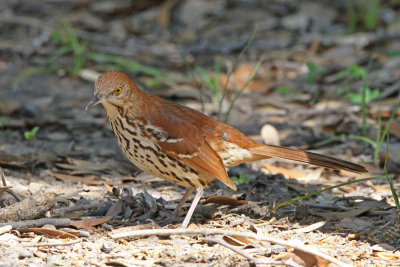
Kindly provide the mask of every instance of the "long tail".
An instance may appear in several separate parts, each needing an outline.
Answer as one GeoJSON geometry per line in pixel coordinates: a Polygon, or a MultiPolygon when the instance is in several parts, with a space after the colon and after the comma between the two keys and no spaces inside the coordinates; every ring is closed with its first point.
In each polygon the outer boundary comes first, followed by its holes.
{"type": "Polygon", "coordinates": [[[363,173],[367,172],[366,168],[360,165],[339,159],[310,152],[283,147],[270,145],[262,145],[254,147],[250,148],[247,148],[247,150],[254,154],[261,155],[269,157],[274,157],[302,162],[333,169],[351,171],[349,172],[363,173]]]}

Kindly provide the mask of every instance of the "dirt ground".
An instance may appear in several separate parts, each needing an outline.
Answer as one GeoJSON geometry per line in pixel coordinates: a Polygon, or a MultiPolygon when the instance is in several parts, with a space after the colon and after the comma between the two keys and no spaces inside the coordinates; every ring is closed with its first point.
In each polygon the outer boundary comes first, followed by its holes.
{"type": "Polygon", "coordinates": [[[2,177],[0,192],[0,266],[222,266],[286,265],[291,266],[335,266],[317,255],[320,251],[349,266],[400,266],[400,242],[399,213],[385,171],[393,178],[393,190],[400,193],[400,111],[398,107],[400,92],[400,5],[395,1],[339,1],[173,0],[105,1],[7,0],[0,2],[0,162],[2,177]],[[224,118],[233,100],[237,98],[228,117],[228,123],[258,141],[309,150],[358,163],[368,168],[369,174],[341,172],[274,159],[244,164],[228,169],[239,189],[234,192],[218,181],[207,189],[189,227],[188,233],[178,232],[179,222],[161,229],[172,229],[168,235],[157,234],[157,221],[167,218],[185,192],[183,188],[143,173],[125,158],[100,105],[85,113],[85,107],[93,94],[94,81],[98,74],[108,70],[122,70],[131,77],[146,91],[205,112],[209,116],[224,118]],[[280,203],[338,184],[375,176],[380,178],[350,183],[274,209],[280,203]],[[116,238],[117,234],[154,228],[143,236],[116,238]],[[230,231],[249,236],[234,236],[230,231]],[[389,132],[388,141],[381,136],[389,132]]]}

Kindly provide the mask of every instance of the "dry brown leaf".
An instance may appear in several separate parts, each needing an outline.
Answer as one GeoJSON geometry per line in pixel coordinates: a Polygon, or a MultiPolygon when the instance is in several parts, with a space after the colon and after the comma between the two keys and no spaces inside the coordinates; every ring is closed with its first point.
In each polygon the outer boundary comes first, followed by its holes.
{"type": "Polygon", "coordinates": [[[296,179],[302,178],[308,175],[304,173],[296,170],[293,170],[281,167],[274,166],[266,163],[261,163],[262,166],[271,173],[274,174],[281,174],[285,176],[286,177],[296,179]]]}
{"type": "Polygon", "coordinates": [[[123,203],[121,199],[120,199],[114,203],[113,204],[109,209],[106,214],[105,216],[108,217],[113,217],[119,214],[123,211],[123,203]]]}
{"type": "Polygon", "coordinates": [[[359,208],[348,211],[342,212],[319,212],[310,210],[310,213],[320,216],[326,219],[327,220],[333,220],[342,219],[348,217],[354,217],[359,215],[371,209],[368,207],[361,207],[363,208],[359,208]]]}
{"type": "Polygon", "coordinates": [[[52,175],[56,178],[65,182],[75,183],[79,184],[94,185],[99,185],[103,183],[103,182],[99,180],[98,181],[96,177],[92,175],[90,176],[83,176],[85,177],[71,175],[59,173],[52,173],[52,175]]]}
{"type": "Polygon", "coordinates": [[[0,166],[14,168],[20,168],[24,169],[28,167],[26,166],[21,164],[13,161],[11,162],[0,160],[0,166]]]}
{"type": "Polygon", "coordinates": [[[96,218],[77,218],[75,219],[71,218],[71,223],[69,224],[79,229],[89,228],[90,227],[105,223],[106,222],[113,218],[110,216],[106,217],[96,218]]]}
{"type": "Polygon", "coordinates": [[[282,253],[284,254],[278,258],[284,260],[291,260],[298,264],[298,265],[308,267],[316,266],[321,267],[325,267],[329,265],[330,263],[329,261],[321,258],[312,254],[302,251],[298,250],[294,250],[293,252],[282,253]]]}
{"type": "Polygon", "coordinates": [[[371,182],[373,181],[366,181],[366,184],[374,189],[375,192],[386,193],[391,193],[391,189],[390,188],[386,188],[378,185],[375,185],[371,182]]]}
{"type": "Polygon", "coordinates": [[[108,192],[113,193],[113,187],[106,183],[102,183],[104,184],[104,186],[108,192]]]}
{"type": "MultiPolygon", "coordinates": [[[[250,64],[246,63],[241,63],[235,70],[232,75],[232,77],[235,83],[237,88],[241,89],[248,81],[250,78],[254,70],[254,66],[250,64]]],[[[264,92],[270,87],[265,83],[267,82],[255,79],[254,79],[247,85],[246,89],[256,91],[264,92]]],[[[226,81],[226,78],[223,80],[226,81]]]]}
{"type": "Polygon", "coordinates": [[[228,243],[235,246],[243,246],[251,244],[254,244],[253,240],[249,239],[249,238],[234,236],[223,236],[223,239],[228,243]]]}
{"type": "Polygon", "coordinates": [[[33,228],[22,228],[17,230],[22,233],[30,232],[34,232],[37,234],[47,235],[47,236],[59,238],[67,238],[76,239],[78,235],[79,237],[79,232],[73,232],[71,233],[58,230],[54,229],[42,228],[31,227],[33,228]]]}
{"type": "Polygon", "coordinates": [[[105,171],[110,170],[110,166],[108,164],[104,163],[97,163],[89,161],[87,161],[79,159],[71,158],[67,158],[68,163],[54,163],[56,166],[62,168],[70,170],[83,171],[105,171]]]}
{"type": "Polygon", "coordinates": [[[238,200],[229,196],[218,195],[216,196],[212,196],[208,198],[202,203],[203,205],[208,204],[229,205],[234,206],[238,206],[249,203],[245,200],[238,200]]]}
{"type": "Polygon", "coordinates": [[[394,254],[390,252],[373,252],[372,255],[379,258],[387,260],[400,260],[400,258],[394,254]]]}
{"type": "Polygon", "coordinates": [[[5,175],[2,169],[0,167],[1,175],[2,186],[0,186],[0,196],[6,191],[11,188],[10,186],[6,186],[7,184],[6,185],[5,175]]]}
{"type": "Polygon", "coordinates": [[[121,178],[122,183],[123,182],[127,182],[131,181],[140,182],[140,180],[138,178],[134,177],[123,177],[125,178],[121,178]]]}
{"type": "Polygon", "coordinates": [[[242,246],[245,245],[241,242],[232,237],[228,236],[223,236],[223,240],[231,245],[236,246],[242,246]]]}
{"type": "Polygon", "coordinates": [[[319,222],[309,225],[308,226],[296,229],[285,231],[285,233],[306,233],[311,232],[323,226],[328,222],[326,221],[323,221],[319,222]]]}
{"type": "Polygon", "coordinates": [[[400,121],[397,121],[393,120],[390,124],[388,130],[390,134],[395,136],[399,138],[400,138],[400,121]]]}

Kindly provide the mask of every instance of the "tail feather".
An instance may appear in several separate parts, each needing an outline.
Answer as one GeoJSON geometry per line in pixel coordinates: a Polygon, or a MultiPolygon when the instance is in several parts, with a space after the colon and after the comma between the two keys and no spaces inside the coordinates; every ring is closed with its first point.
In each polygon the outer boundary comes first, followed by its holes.
{"type": "Polygon", "coordinates": [[[358,173],[363,173],[367,172],[366,168],[360,165],[356,164],[343,160],[327,156],[305,151],[276,146],[270,145],[264,145],[251,148],[247,148],[247,150],[254,154],[261,155],[269,157],[274,157],[301,162],[333,169],[342,170],[358,173]]]}

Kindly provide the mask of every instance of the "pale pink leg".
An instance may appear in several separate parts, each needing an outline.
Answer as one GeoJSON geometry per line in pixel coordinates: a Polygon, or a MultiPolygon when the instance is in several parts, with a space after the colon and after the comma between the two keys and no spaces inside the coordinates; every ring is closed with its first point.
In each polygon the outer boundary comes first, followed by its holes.
{"type": "Polygon", "coordinates": [[[183,222],[180,228],[183,228],[181,229],[187,228],[188,225],[195,209],[203,194],[203,188],[196,188],[196,194],[194,199],[191,205],[183,222]]]}
{"type": "Polygon", "coordinates": [[[182,198],[177,206],[173,212],[172,215],[165,219],[157,223],[160,225],[167,225],[172,223],[177,219],[179,212],[180,211],[190,195],[193,191],[193,189],[192,188],[188,188],[185,194],[182,198]]]}

